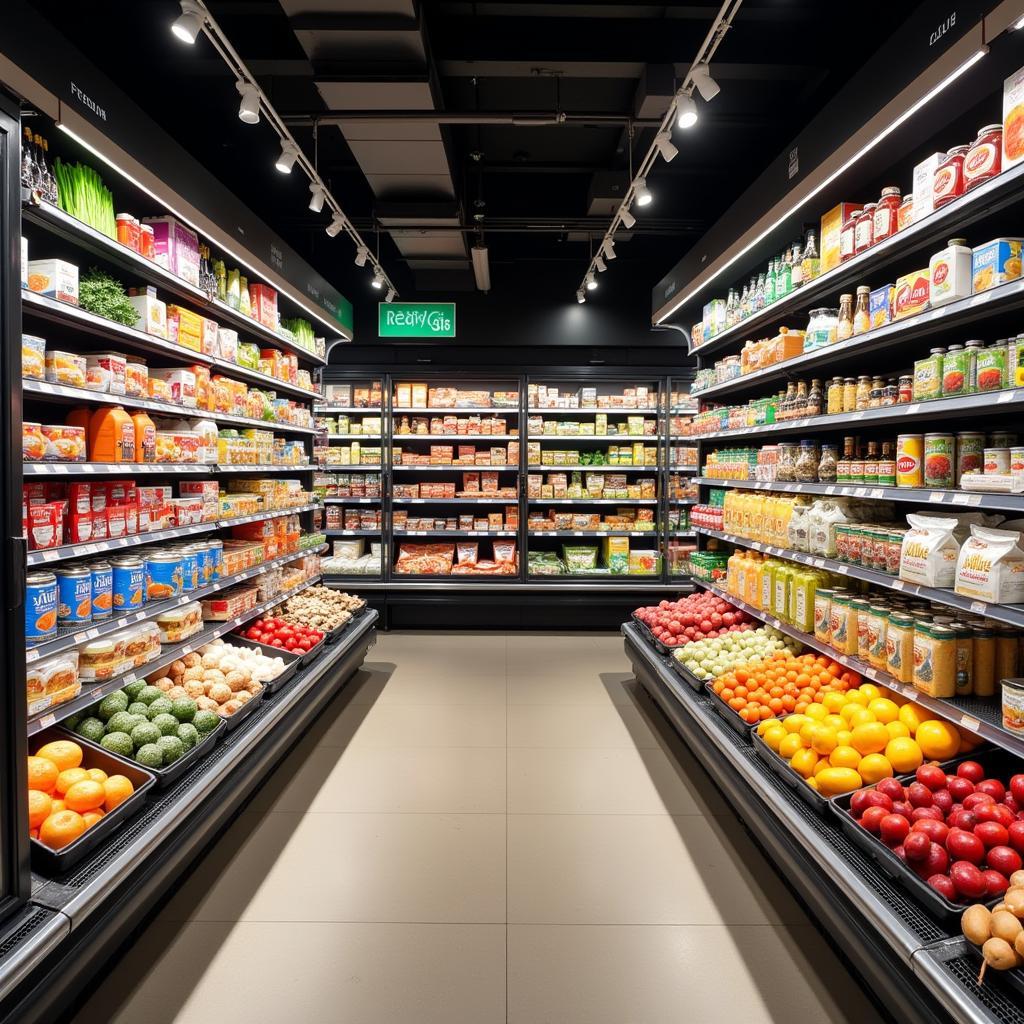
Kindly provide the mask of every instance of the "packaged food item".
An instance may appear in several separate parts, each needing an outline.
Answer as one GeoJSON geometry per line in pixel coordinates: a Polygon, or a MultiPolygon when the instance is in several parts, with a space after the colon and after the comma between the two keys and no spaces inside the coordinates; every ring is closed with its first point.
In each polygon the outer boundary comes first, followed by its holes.
{"type": "Polygon", "coordinates": [[[892,307],[895,290],[895,284],[886,284],[869,292],[869,321],[871,329],[884,326],[892,321],[892,307]]]}
{"type": "Polygon", "coordinates": [[[956,674],[956,635],[952,629],[932,623],[918,622],[914,626],[913,647],[913,683],[916,689],[929,696],[946,699],[955,696],[956,674]]]}
{"type": "Polygon", "coordinates": [[[939,306],[951,301],[969,296],[972,292],[972,251],[964,238],[950,239],[946,247],[933,255],[929,262],[930,285],[929,299],[932,307],[939,306]]]}
{"type": "Polygon", "coordinates": [[[140,318],[137,327],[150,335],[164,339],[168,339],[168,321],[167,304],[156,297],[156,289],[149,285],[142,294],[135,288],[129,295],[129,301],[139,314],[140,318]]]}
{"type": "Polygon", "coordinates": [[[92,575],[88,567],[68,566],[62,568],[56,573],[58,586],[58,627],[60,631],[72,630],[92,622],[92,575]]]}
{"type": "Polygon", "coordinates": [[[47,443],[42,431],[41,424],[35,423],[23,422],[22,430],[23,436],[23,462],[38,462],[44,460],[47,450],[47,443]]]}
{"type": "Polygon", "coordinates": [[[205,447],[202,442],[198,433],[191,431],[174,430],[170,431],[157,430],[156,435],[156,463],[198,463],[200,459],[200,451],[205,447]]]}
{"type": "Polygon", "coordinates": [[[1004,342],[994,344],[986,348],[978,349],[976,355],[976,391],[981,392],[990,392],[1004,389],[1008,384],[1008,351],[1007,346],[1004,342]]]}
{"type": "Polygon", "coordinates": [[[1003,129],[1001,166],[1004,171],[1024,160],[1024,68],[1020,68],[1005,79],[1003,85],[1002,108],[1003,129]]]}
{"type": "Polygon", "coordinates": [[[119,613],[135,610],[142,607],[145,601],[145,565],[138,556],[122,556],[111,560],[113,608],[119,613]]]}
{"type": "Polygon", "coordinates": [[[960,545],[953,534],[959,524],[956,519],[937,518],[916,514],[908,514],[907,521],[910,526],[902,541],[900,565],[900,578],[905,581],[931,587],[950,588],[955,583],[960,545]]]}
{"type": "Polygon", "coordinates": [[[89,421],[89,457],[93,462],[134,462],[136,458],[135,445],[135,426],[131,418],[122,406],[101,407],[93,413],[89,421]]]}
{"type": "Polygon", "coordinates": [[[125,372],[125,394],[135,397],[148,397],[148,369],[144,360],[140,357],[133,356],[126,359],[125,372]]]}
{"type": "Polygon", "coordinates": [[[916,165],[913,174],[913,215],[916,222],[934,212],[934,182],[936,171],[945,159],[945,153],[933,153],[916,165]]]}
{"type": "Polygon", "coordinates": [[[924,448],[924,437],[920,434],[900,434],[897,439],[896,472],[896,484],[900,487],[918,488],[923,486],[924,480],[923,464],[924,448]]]}
{"type": "Polygon", "coordinates": [[[181,556],[173,552],[158,551],[147,555],[145,562],[146,601],[160,601],[180,596],[183,588],[183,568],[181,556]]]}
{"type": "Polygon", "coordinates": [[[160,266],[196,287],[200,287],[199,272],[200,265],[198,236],[192,230],[172,216],[166,215],[161,217],[145,218],[143,224],[152,229],[154,246],[154,261],[160,266]]]}
{"type": "Polygon", "coordinates": [[[1017,279],[1021,276],[1021,260],[1022,238],[999,238],[972,249],[972,277],[973,291],[977,293],[1017,279]]]}
{"type": "Polygon", "coordinates": [[[73,649],[50,658],[33,663],[26,667],[27,710],[29,715],[35,715],[73,699],[80,693],[81,687],[78,676],[79,653],[73,649]]]}
{"type": "Polygon", "coordinates": [[[156,427],[149,415],[144,410],[140,410],[131,415],[135,433],[135,449],[136,461],[140,463],[151,463],[156,462],[156,427]]]}
{"type": "Polygon", "coordinates": [[[155,380],[162,380],[169,386],[169,401],[184,408],[194,409],[196,405],[196,380],[195,373],[189,368],[165,368],[155,369],[151,368],[149,372],[149,379],[151,383],[155,380]]]}
{"type": "MultiPolygon", "coordinates": [[[[1002,697],[1002,718],[1004,728],[1015,733],[1024,733],[1024,679],[1003,679],[1001,683],[1002,697]]],[[[1024,110],[1022,110],[1020,121],[1024,122],[1024,110]]],[[[1019,130],[1024,137],[1024,123],[1019,130]]]]}
{"type": "Polygon", "coordinates": [[[88,643],[80,649],[79,662],[79,675],[81,680],[91,682],[109,679],[118,673],[125,657],[125,640],[123,635],[116,634],[112,636],[99,638],[88,643]]]}
{"type": "Polygon", "coordinates": [[[913,681],[914,661],[914,620],[912,616],[903,612],[891,611],[886,631],[886,672],[901,683],[909,683],[913,681]]]}
{"type": "Polygon", "coordinates": [[[48,382],[60,384],[72,387],[85,388],[87,380],[87,361],[85,357],[74,353],[52,350],[47,350],[44,358],[45,378],[48,382]]]}
{"type": "Polygon", "coordinates": [[[220,358],[233,363],[237,362],[237,358],[238,336],[237,331],[228,328],[218,327],[217,332],[217,345],[220,358]]]}
{"type": "Polygon", "coordinates": [[[963,195],[965,188],[963,168],[964,159],[969,147],[965,146],[956,146],[949,150],[942,161],[936,169],[933,181],[933,208],[938,209],[963,195]]]}
{"type": "Polygon", "coordinates": [[[914,401],[923,401],[942,397],[942,386],[945,348],[932,348],[928,356],[915,361],[914,366],[913,389],[912,393],[914,401]]]}
{"type": "Polygon", "coordinates": [[[46,344],[44,339],[35,335],[22,334],[22,377],[28,379],[45,380],[45,362],[46,344]]]}
{"type": "Polygon", "coordinates": [[[79,274],[77,266],[59,259],[34,260],[28,263],[28,290],[45,296],[77,306],[79,294],[79,274]]]}
{"type": "Polygon", "coordinates": [[[944,489],[953,488],[955,480],[955,439],[952,434],[931,433],[924,435],[924,485],[929,488],[944,489]]]}
{"type": "Polygon", "coordinates": [[[126,356],[121,353],[99,353],[86,356],[86,386],[89,390],[123,396],[126,392],[126,356]]]}
{"type": "Polygon", "coordinates": [[[59,424],[57,425],[42,425],[41,430],[43,436],[46,441],[46,449],[45,460],[50,461],[69,462],[86,461],[87,451],[86,431],[82,427],[59,424]]]}
{"type": "MultiPolygon", "coordinates": [[[[839,265],[841,258],[841,234],[843,228],[853,216],[862,210],[862,204],[850,203],[839,203],[821,217],[820,228],[820,269],[822,274],[839,265]]],[[[851,247],[850,255],[854,255],[851,247]]]]}
{"type": "Polygon", "coordinates": [[[969,191],[999,174],[1001,170],[1003,143],[1003,124],[990,124],[981,128],[976,139],[965,156],[963,168],[965,191],[969,191]]]}
{"type": "Polygon", "coordinates": [[[930,273],[928,269],[924,269],[900,277],[896,280],[893,304],[893,320],[899,320],[922,312],[928,308],[930,292],[930,273]]]}
{"type": "Polygon", "coordinates": [[[203,620],[202,607],[197,603],[190,603],[161,613],[155,620],[159,631],[160,643],[173,644],[180,643],[201,630],[203,620]]]}
{"type": "Polygon", "coordinates": [[[957,435],[957,464],[956,483],[959,487],[965,473],[983,472],[984,466],[985,435],[977,432],[962,432],[957,435]]]}
{"type": "Polygon", "coordinates": [[[957,593],[991,603],[1016,604],[1024,602],[1024,549],[1020,548],[1021,535],[1015,531],[994,529],[971,525],[971,535],[961,547],[956,566],[955,589],[957,593]]]}
{"type": "Polygon", "coordinates": [[[985,448],[983,452],[983,471],[985,475],[1001,474],[1005,475],[1010,473],[1010,448],[985,448]]]}
{"type": "Polygon", "coordinates": [[[99,560],[88,565],[92,579],[92,617],[94,621],[102,621],[111,617],[113,609],[112,571],[111,563],[104,560],[99,560]]]}
{"type": "Polygon", "coordinates": [[[25,642],[30,645],[41,643],[56,636],[58,627],[58,588],[56,574],[44,571],[31,573],[26,576],[25,614],[25,642]]]}

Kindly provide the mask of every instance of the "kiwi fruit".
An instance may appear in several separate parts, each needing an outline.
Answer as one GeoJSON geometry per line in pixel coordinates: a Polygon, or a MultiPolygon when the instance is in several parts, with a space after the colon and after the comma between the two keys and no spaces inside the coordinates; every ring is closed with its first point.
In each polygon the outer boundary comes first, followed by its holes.
{"type": "Polygon", "coordinates": [[[992,916],[987,908],[979,903],[968,908],[963,914],[961,920],[963,935],[974,945],[982,946],[991,936],[991,920],[992,916]]]}

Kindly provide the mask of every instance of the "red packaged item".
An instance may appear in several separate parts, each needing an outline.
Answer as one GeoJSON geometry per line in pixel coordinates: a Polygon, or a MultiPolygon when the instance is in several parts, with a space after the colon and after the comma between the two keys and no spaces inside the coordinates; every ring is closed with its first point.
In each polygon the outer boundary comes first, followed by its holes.
{"type": "Polygon", "coordinates": [[[88,482],[68,484],[67,497],[71,514],[83,514],[91,511],[92,484],[88,482]]]}
{"type": "Polygon", "coordinates": [[[855,227],[855,254],[859,254],[872,246],[874,242],[874,212],[877,204],[867,203],[858,217],[855,227]]]}
{"type": "Polygon", "coordinates": [[[271,330],[276,331],[278,323],[277,315],[278,311],[278,295],[275,289],[263,284],[251,284],[249,288],[250,300],[257,320],[271,330]]]}
{"type": "Polygon", "coordinates": [[[965,146],[957,146],[948,152],[946,158],[936,169],[933,181],[933,208],[938,209],[964,194],[965,189],[964,172],[964,160],[969,148],[965,146]]]}
{"type": "Polygon", "coordinates": [[[93,541],[109,540],[109,535],[107,518],[105,509],[97,513],[94,510],[93,517],[93,541]]]}
{"type": "Polygon", "coordinates": [[[125,508],[122,506],[109,506],[106,512],[107,530],[109,539],[117,539],[126,536],[126,523],[125,508]]]}
{"type": "Polygon", "coordinates": [[[59,503],[47,503],[39,505],[31,505],[28,510],[28,545],[30,550],[41,550],[60,546],[63,539],[63,506],[59,503]]]}
{"type": "Polygon", "coordinates": [[[139,521],[137,504],[127,504],[124,507],[126,535],[133,536],[139,533],[139,521]]]}
{"type": "Polygon", "coordinates": [[[964,190],[968,191],[998,175],[1001,169],[1003,129],[1001,124],[991,124],[980,129],[978,136],[963,159],[964,190]]]}
{"type": "Polygon", "coordinates": [[[93,515],[91,511],[79,512],[73,512],[68,516],[66,543],[85,543],[93,540],[93,515]]]}

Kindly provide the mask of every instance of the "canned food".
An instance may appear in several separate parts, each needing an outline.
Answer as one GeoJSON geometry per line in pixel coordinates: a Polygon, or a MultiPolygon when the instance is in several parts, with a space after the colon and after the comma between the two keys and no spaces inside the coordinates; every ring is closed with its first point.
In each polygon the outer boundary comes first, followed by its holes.
{"type": "Polygon", "coordinates": [[[903,375],[899,377],[898,388],[898,404],[910,404],[913,400],[913,393],[914,379],[913,375],[903,375]]]}
{"type": "Polygon", "coordinates": [[[985,475],[1006,475],[1010,473],[1010,448],[986,448],[983,455],[985,475]]]}
{"type": "Polygon", "coordinates": [[[182,572],[182,592],[191,592],[199,586],[199,564],[197,554],[193,546],[187,545],[176,548],[175,552],[181,560],[182,572]]]}
{"type": "Polygon", "coordinates": [[[93,622],[109,618],[112,614],[113,603],[112,580],[112,568],[110,562],[103,560],[91,563],[88,567],[91,573],[92,607],[92,614],[93,622]]]}
{"type": "Polygon", "coordinates": [[[146,555],[145,568],[146,601],[161,601],[180,596],[183,591],[183,567],[180,552],[154,552],[146,555]]]}
{"type": "Polygon", "coordinates": [[[136,556],[125,556],[111,560],[112,578],[112,606],[119,611],[129,611],[141,608],[145,602],[145,590],[146,574],[144,562],[136,556]]]}
{"type": "Polygon", "coordinates": [[[994,345],[977,351],[977,392],[983,392],[1001,390],[1007,386],[1007,374],[1008,352],[1007,345],[1003,343],[994,345]]]}
{"type": "Polygon", "coordinates": [[[35,644],[43,642],[55,636],[57,632],[58,608],[58,588],[56,574],[49,572],[29,573],[26,578],[25,621],[25,639],[27,644],[35,644]]]}
{"type": "Polygon", "coordinates": [[[212,573],[211,580],[215,580],[221,578],[224,574],[223,545],[223,541],[217,539],[205,542],[210,551],[212,573]]]}
{"type": "Polygon", "coordinates": [[[1024,447],[1014,447],[1010,449],[1010,472],[1013,477],[1018,478],[1024,477],[1024,447]]]}
{"type": "Polygon", "coordinates": [[[1018,436],[1016,433],[1004,431],[997,431],[990,434],[987,447],[998,448],[1012,448],[1018,445],[1018,436]]]}
{"type": "Polygon", "coordinates": [[[63,630],[75,629],[92,621],[92,573],[87,567],[68,567],[57,571],[58,593],[58,629],[63,630]]]}
{"type": "Polygon", "coordinates": [[[208,543],[204,542],[200,542],[193,545],[196,553],[198,572],[198,586],[204,586],[212,582],[215,556],[208,543]]]}
{"type": "Polygon", "coordinates": [[[984,464],[985,434],[973,432],[962,432],[957,435],[957,458],[956,485],[960,485],[962,477],[966,473],[982,471],[984,464]]]}
{"type": "Polygon", "coordinates": [[[923,466],[924,444],[924,437],[920,434],[903,434],[897,436],[897,453],[896,466],[897,486],[919,488],[923,486],[924,480],[923,466]]]}
{"type": "Polygon", "coordinates": [[[954,487],[955,467],[955,440],[953,434],[929,433],[924,436],[924,485],[929,488],[938,488],[947,489],[954,487]]]}
{"type": "Polygon", "coordinates": [[[969,393],[969,359],[967,351],[961,346],[952,344],[943,357],[942,386],[942,393],[944,397],[958,396],[969,393]]]}

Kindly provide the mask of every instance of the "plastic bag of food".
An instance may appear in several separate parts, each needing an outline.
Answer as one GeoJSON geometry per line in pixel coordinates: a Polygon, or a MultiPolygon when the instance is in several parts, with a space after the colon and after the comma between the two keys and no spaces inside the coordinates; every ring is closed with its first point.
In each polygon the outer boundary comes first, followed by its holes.
{"type": "Polygon", "coordinates": [[[479,545],[475,542],[459,542],[457,545],[457,561],[460,566],[465,565],[474,566],[478,561],[479,545]]]}
{"type": "Polygon", "coordinates": [[[560,575],[565,573],[566,569],[565,565],[554,551],[540,551],[530,550],[528,554],[528,575],[560,575]]]}
{"type": "Polygon", "coordinates": [[[596,546],[576,545],[564,545],[563,550],[563,558],[568,572],[572,573],[596,568],[598,552],[596,546]]]}
{"type": "Polygon", "coordinates": [[[517,558],[515,541],[509,540],[495,540],[493,546],[494,556],[494,560],[499,563],[510,563],[515,566],[517,558]]]}
{"type": "Polygon", "coordinates": [[[809,519],[809,542],[808,549],[811,553],[833,558],[837,554],[836,539],[836,526],[851,522],[843,502],[827,500],[818,503],[813,507],[809,519]]]}
{"type": "Polygon", "coordinates": [[[810,514],[814,506],[794,505],[787,529],[788,545],[791,549],[799,551],[809,551],[810,514]]]}
{"type": "Polygon", "coordinates": [[[900,578],[909,582],[932,587],[952,587],[955,581],[960,544],[954,534],[959,520],[951,518],[940,518],[911,514],[906,517],[910,528],[904,536],[901,549],[900,578]]]}
{"type": "Polygon", "coordinates": [[[1021,534],[1014,531],[990,529],[972,525],[971,534],[961,548],[956,567],[955,589],[957,593],[991,603],[1014,604],[1024,602],[1024,551],[1021,547],[1021,534]]]}

